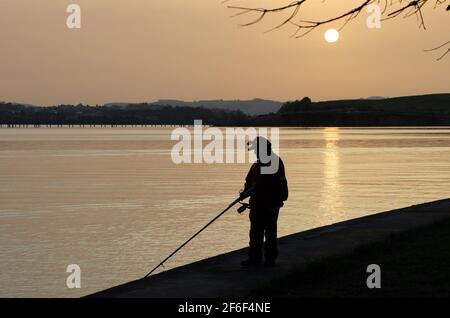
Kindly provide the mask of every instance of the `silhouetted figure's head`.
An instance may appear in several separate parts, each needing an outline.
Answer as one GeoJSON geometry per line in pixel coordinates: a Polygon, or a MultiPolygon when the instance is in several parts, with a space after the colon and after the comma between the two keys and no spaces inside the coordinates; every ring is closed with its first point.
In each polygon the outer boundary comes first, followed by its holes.
{"type": "MultiPolygon", "coordinates": [[[[249,141],[248,144],[248,149],[249,151],[253,150],[254,151],[258,161],[259,161],[263,158],[267,158],[271,156],[272,154],[272,147],[271,143],[268,139],[264,137],[258,136],[253,141],[249,141]]],[[[264,160],[262,161],[266,161],[268,160],[264,160]]],[[[268,162],[264,162],[262,163],[266,163],[268,162]]]]}

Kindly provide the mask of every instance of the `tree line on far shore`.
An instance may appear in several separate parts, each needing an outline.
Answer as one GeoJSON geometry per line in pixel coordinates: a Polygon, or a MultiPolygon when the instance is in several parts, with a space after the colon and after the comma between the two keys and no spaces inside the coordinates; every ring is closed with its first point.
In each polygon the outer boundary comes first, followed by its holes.
{"type": "Polygon", "coordinates": [[[247,115],[240,111],[234,111],[223,109],[208,109],[201,107],[158,105],[144,103],[136,104],[105,106],[71,105],[63,105],[48,107],[40,107],[9,103],[0,103],[0,125],[192,125],[195,120],[202,120],[203,124],[219,126],[375,126],[450,126],[450,94],[433,94],[428,95],[372,99],[362,99],[313,102],[307,97],[300,100],[284,103],[278,112],[261,115],[247,115]]]}

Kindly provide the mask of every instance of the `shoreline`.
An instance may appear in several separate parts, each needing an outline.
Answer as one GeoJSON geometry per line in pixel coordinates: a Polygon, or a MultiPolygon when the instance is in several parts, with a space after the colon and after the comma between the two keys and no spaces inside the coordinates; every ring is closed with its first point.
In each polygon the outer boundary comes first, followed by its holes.
{"type": "Polygon", "coordinates": [[[370,243],[383,241],[392,234],[428,225],[440,220],[450,217],[450,199],[443,199],[353,219],[289,235],[279,238],[280,257],[275,268],[241,269],[239,261],[246,258],[247,248],[240,249],[182,266],[141,279],[130,282],[88,295],[85,297],[156,298],[197,298],[240,297],[246,295],[254,288],[278,278],[282,277],[296,269],[320,258],[337,255],[370,243]]]}

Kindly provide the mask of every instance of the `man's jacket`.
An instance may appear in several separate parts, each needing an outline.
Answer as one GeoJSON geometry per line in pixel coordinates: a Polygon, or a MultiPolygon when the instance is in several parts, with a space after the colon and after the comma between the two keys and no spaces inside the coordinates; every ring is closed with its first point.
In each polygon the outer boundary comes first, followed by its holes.
{"type": "Polygon", "coordinates": [[[288,191],[287,182],[285,174],[285,168],[282,160],[279,157],[279,167],[277,172],[273,174],[261,174],[261,168],[263,165],[259,160],[252,165],[245,180],[245,187],[244,192],[254,186],[249,202],[251,210],[252,209],[271,208],[283,206],[283,201],[287,200],[288,196],[288,191]]]}

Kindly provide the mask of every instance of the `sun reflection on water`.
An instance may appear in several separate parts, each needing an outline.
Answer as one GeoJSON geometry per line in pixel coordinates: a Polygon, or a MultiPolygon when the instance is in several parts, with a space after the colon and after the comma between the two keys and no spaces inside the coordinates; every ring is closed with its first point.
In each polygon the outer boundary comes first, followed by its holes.
{"type": "Polygon", "coordinates": [[[345,213],[342,210],[342,197],[341,193],[340,170],[341,170],[339,142],[340,138],[340,128],[324,128],[323,132],[322,132],[325,143],[325,148],[323,152],[323,185],[321,193],[320,208],[322,216],[327,220],[327,223],[333,223],[337,222],[343,218],[345,213]]]}

